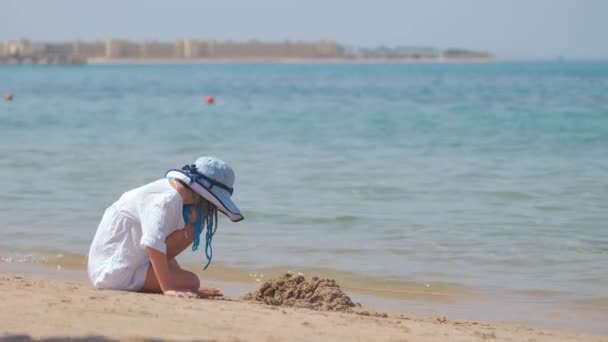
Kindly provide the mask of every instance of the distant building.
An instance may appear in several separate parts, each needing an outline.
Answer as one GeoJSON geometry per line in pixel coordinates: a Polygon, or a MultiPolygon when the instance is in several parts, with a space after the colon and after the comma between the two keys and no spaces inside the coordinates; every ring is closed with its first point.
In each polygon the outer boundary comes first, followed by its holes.
{"type": "Polygon", "coordinates": [[[435,48],[427,47],[395,47],[395,52],[398,56],[402,56],[406,58],[417,59],[435,59],[441,57],[441,51],[435,48]]]}
{"type": "Polygon", "coordinates": [[[334,42],[324,41],[316,44],[317,56],[321,58],[337,58],[343,56],[345,50],[343,46],[334,42]]]}
{"type": "Polygon", "coordinates": [[[396,59],[418,60],[422,59],[427,60],[438,59],[441,55],[441,51],[437,49],[428,47],[409,47],[405,46],[397,47],[389,47],[382,46],[375,48],[363,48],[358,50],[355,55],[360,58],[396,59]]]}
{"type": "Polygon", "coordinates": [[[140,42],[111,39],[103,41],[89,42],[80,41],[49,43],[34,43],[24,39],[0,43],[0,63],[62,63],[66,61],[73,64],[84,63],[90,58],[113,60],[111,59],[188,60],[196,59],[211,60],[295,60],[300,59],[309,60],[338,59],[361,60],[450,60],[492,60],[496,57],[491,54],[461,49],[448,49],[444,51],[429,47],[410,47],[406,46],[392,47],[382,46],[374,48],[358,48],[347,47],[332,41],[320,41],[312,42],[296,41],[266,42],[255,40],[243,42],[187,39],[174,42],[146,41],[140,42]]]}
{"type": "Polygon", "coordinates": [[[442,55],[444,59],[494,59],[495,57],[494,55],[489,53],[483,52],[474,51],[462,49],[455,49],[451,48],[453,49],[448,49],[443,52],[442,55]]]}
{"type": "Polygon", "coordinates": [[[209,43],[197,40],[183,40],[179,46],[182,50],[180,53],[178,50],[178,55],[180,55],[187,59],[193,59],[205,57],[209,56],[209,43]]]}
{"type": "Polygon", "coordinates": [[[234,41],[220,42],[211,41],[205,42],[199,42],[196,51],[196,57],[239,59],[273,59],[290,58],[294,59],[301,58],[337,58],[341,57],[343,53],[343,49],[339,44],[331,42],[320,42],[316,43],[283,41],[285,42],[262,42],[255,40],[251,40],[247,42],[232,42],[234,41]]]}
{"type": "Polygon", "coordinates": [[[93,43],[78,41],[72,42],[74,54],[86,58],[101,58],[105,57],[106,53],[106,46],[104,42],[91,42],[93,43]]]}
{"type": "Polygon", "coordinates": [[[74,50],[74,44],[70,43],[45,43],[43,44],[36,44],[35,49],[37,53],[45,55],[61,55],[70,56],[76,54],[74,50]]]}
{"type": "Polygon", "coordinates": [[[116,58],[129,58],[131,59],[136,58],[140,58],[141,56],[139,44],[130,41],[118,40],[114,40],[110,39],[105,42],[105,58],[113,59],[116,58]]]}
{"type": "Polygon", "coordinates": [[[176,51],[176,47],[174,43],[168,43],[152,41],[153,42],[144,42],[140,44],[140,57],[145,58],[170,59],[179,57],[176,51]]]}
{"type": "Polygon", "coordinates": [[[21,40],[5,42],[2,47],[2,51],[5,56],[14,56],[31,55],[35,53],[34,47],[29,40],[21,39],[21,40]]]}

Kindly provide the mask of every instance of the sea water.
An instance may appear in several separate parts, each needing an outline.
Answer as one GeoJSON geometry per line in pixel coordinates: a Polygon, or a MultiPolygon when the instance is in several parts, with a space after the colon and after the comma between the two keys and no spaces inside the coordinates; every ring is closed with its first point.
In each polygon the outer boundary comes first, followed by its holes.
{"type": "MultiPolygon", "coordinates": [[[[13,92],[14,101],[0,101],[0,256],[3,263],[39,262],[84,268],[87,251],[104,210],[125,191],[163,177],[167,170],[191,163],[200,155],[214,155],[229,162],[237,172],[234,199],[244,213],[245,221],[234,224],[223,218],[214,241],[214,267],[251,275],[291,270],[342,275],[345,285],[375,295],[403,293],[401,304],[413,293],[473,293],[475,303],[493,303],[487,296],[514,308],[510,316],[495,315],[499,319],[526,321],[540,311],[533,309],[541,303],[547,320],[579,308],[596,313],[596,321],[608,316],[608,63],[574,62],[453,64],[267,64],[32,66],[0,67],[0,92],[13,92]],[[205,105],[204,96],[215,96],[215,105],[205,105]]],[[[186,252],[180,260],[196,268],[202,268],[204,252],[186,252]]],[[[464,313],[485,317],[484,304],[470,306],[465,298],[461,307],[477,307],[464,313]]],[[[606,332],[601,324],[586,330],[606,332]]],[[[423,300],[417,307],[434,307],[423,300]]]]}

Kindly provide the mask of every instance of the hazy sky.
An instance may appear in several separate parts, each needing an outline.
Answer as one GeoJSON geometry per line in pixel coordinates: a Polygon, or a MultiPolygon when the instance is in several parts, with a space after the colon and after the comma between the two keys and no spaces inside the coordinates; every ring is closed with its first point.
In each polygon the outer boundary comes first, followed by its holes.
{"type": "Polygon", "coordinates": [[[330,39],[352,46],[371,47],[381,45],[431,46],[440,48],[459,47],[490,51],[505,59],[574,58],[608,58],[608,0],[352,0],[162,0],[0,0],[0,41],[23,37],[38,41],[42,40],[103,39],[111,37],[144,40],[171,40],[185,38],[247,40],[253,38],[264,40],[307,40],[330,39]]]}

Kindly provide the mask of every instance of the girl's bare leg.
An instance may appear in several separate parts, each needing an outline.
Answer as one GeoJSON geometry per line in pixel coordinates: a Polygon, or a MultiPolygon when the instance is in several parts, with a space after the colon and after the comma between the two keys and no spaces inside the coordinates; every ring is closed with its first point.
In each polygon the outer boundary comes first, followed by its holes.
{"type": "MultiPolygon", "coordinates": [[[[169,261],[169,269],[172,281],[177,290],[196,292],[201,284],[200,283],[199,278],[193,273],[175,266],[177,264],[173,258],[173,261],[169,261]]],[[[147,273],[145,283],[142,289],[142,292],[159,293],[163,293],[153,267],[150,266],[147,273]]]]}
{"type": "MultiPolygon", "coordinates": [[[[167,256],[169,268],[174,284],[178,289],[191,291],[204,298],[208,297],[221,295],[220,290],[213,288],[201,288],[199,279],[197,275],[189,271],[182,269],[175,258],[179,254],[192,244],[193,238],[193,230],[191,225],[188,225],[187,232],[180,230],[176,231],[168,236],[166,240],[167,248],[167,256]]],[[[154,271],[153,267],[149,267],[146,277],[145,283],[141,292],[163,293],[154,271]]]]}

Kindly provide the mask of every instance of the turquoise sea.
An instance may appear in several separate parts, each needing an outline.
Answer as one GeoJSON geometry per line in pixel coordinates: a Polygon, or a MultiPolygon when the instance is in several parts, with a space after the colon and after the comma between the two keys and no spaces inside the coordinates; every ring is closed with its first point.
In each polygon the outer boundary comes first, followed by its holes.
{"type": "MultiPolygon", "coordinates": [[[[29,66],[0,66],[0,93],[13,92],[14,100],[0,103],[0,264],[40,263],[51,267],[84,269],[84,258],[104,209],[125,191],[162,177],[165,171],[192,162],[198,155],[213,155],[228,161],[236,171],[235,199],[247,218],[237,225],[222,219],[214,244],[214,268],[250,279],[282,271],[326,274],[343,280],[344,286],[373,297],[393,310],[449,314],[455,317],[504,320],[606,333],[608,312],[608,63],[576,62],[529,63],[457,64],[268,64],[29,66]],[[205,105],[204,96],[215,96],[216,105],[205,105]]],[[[202,268],[204,252],[186,252],[182,260],[194,269],[202,268]]]]}

